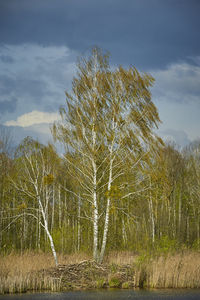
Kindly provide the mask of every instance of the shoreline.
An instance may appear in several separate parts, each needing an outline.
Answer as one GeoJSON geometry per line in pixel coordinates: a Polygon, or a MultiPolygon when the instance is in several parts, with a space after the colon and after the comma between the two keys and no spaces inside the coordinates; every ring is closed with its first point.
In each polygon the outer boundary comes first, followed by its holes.
{"type": "Polygon", "coordinates": [[[200,289],[200,253],[188,251],[182,254],[178,253],[163,255],[157,257],[139,256],[132,264],[128,263],[123,264],[124,259],[117,263],[112,261],[102,264],[98,264],[87,257],[83,260],[75,258],[73,262],[72,257],[67,261],[66,257],[56,268],[47,261],[45,266],[41,264],[39,259],[41,255],[41,262],[48,258],[46,254],[30,255],[20,256],[21,260],[20,266],[20,259],[15,257],[15,262],[16,266],[12,263],[11,256],[0,258],[0,294],[28,293],[41,292],[59,292],[83,290],[118,289],[145,289],[149,290],[154,289],[200,289]],[[6,263],[10,261],[10,265],[6,267],[6,263]],[[25,258],[28,262],[25,265],[25,258]],[[34,265],[30,266],[31,262],[34,265]],[[24,268],[22,271],[22,265],[24,268]]]}
{"type": "Polygon", "coordinates": [[[109,287],[93,288],[89,288],[83,287],[85,288],[80,288],[53,290],[48,289],[36,290],[30,290],[22,291],[8,292],[0,293],[0,296],[8,295],[12,296],[13,295],[21,295],[28,294],[26,295],[33,294],[46,294],[51,293],[49,294],[56,293],[54,294],[59,293],[76,292],[80,291],[81,292],[89,292],[116,291],[137,291],[135,292],[143,291],[147,291],[149,292],[154,291],[158,292],[163,291],[200,291],[200,288],[191,288],[187,287],[183,288],[175,287],[177,288],[170,288],[164,287],[166,288],[154,287],[155,288],[149,287],[142,288],[138,287],[126,288],[120,287],[114,288],[107,286],[109,287]]]}

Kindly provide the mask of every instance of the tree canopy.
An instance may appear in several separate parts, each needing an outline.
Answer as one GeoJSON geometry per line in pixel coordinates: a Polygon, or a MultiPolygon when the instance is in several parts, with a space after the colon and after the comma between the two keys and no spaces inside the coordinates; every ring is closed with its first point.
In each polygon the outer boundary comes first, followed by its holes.
{"type": "Polygon", "coordinates": [[[149,251],[163,251],[191,247],[200,250],[200,211],[199,207],[200,183],[200,145],[199,140],[182,150],[172,145],[165,145],[154,132],[160,122],[158,111],[152,100],[151,89],[155,79],[149,74],[141,73],[133,67],[125,68],[121,66],[114,68],[109,65],[109,55],[103,53],[101,49],[94,48],[89,55],[78,59],[77,72],[72,82],[72,91],[66,93],[66,103],[60,110],[62,121],[55,123],[52,128],[54,138],[62,142],[65,148],[64,156],[60,156],[52,144],[44,145],[29,137],[22,141],[14,155],[11,153],[10,138],[5,131],[0,133],[0,253],[9,253],[14,250],[23,252],[28,249],[51,251],[57,264],[57,253],[88,252],[97,262],[102,262],[106,253],[112,250],[149,251]]]}

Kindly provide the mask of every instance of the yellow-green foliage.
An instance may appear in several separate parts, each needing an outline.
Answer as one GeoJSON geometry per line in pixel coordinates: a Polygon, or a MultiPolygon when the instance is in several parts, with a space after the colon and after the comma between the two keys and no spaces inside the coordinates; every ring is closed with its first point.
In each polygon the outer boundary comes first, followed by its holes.
{"type": "Polygon", "coordinates": [[[96,288],[102,288],[106,285],[106,281],[105,278],[101,278],[97,280],[96,281],[96,288]]]}
{"type": "Polygon", "coordinates": [[[196,239],[193,243],[192,248],[196,250],[199,250],[200,248],[200,239],[196,239]]]}
{"type": "Polygon", "coordinates": [[[154,247],[155,247],[155,251],[159,254],[163,254],[163,253],[167,254],[167,253],[175,251],[177,247],[177,241],[169,238],[168,236],[163,236],[163,237],[157,240],[154,247]]]}
{"type": "Polygon", "coordinates": [[[54,178],[53,174],[49,174],[43,177],[44,186],[45,185],[51,185],[53,183],[54,179],[54,178]]]}
{"type": "Polygon", "coordinates": [[[113,274],[109,276],[109,281],[108,279],[109,287],[112,288],[117,288],[121,286],[122,282],[120,276],[119,277],[118,273],[114,274],[113,274]]]}
{"type": "Polygon", "coordinates": [[[116,273],[118,269],[118,265],[117,264],[113,262],[110,266],[111,271],[112,273],[116,273]]]}
{"type": "Polygon", "coordinates": [[[131,286],[130,282],[126,281],[127,282],[123,282],[122,285],[122,289],[129,289],[131,286]]]}

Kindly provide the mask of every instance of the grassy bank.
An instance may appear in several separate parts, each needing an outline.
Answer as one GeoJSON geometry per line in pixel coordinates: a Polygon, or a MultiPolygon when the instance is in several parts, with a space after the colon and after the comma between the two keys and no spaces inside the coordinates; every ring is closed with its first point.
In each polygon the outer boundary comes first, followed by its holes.
{"type": "Polygon", "coordinates": [[[59,256],[59,267],[55,268],[53,259],[51,254],[37,253],[12,254],[5,256],[0,256],[0,293],[11,293],[31,291],[58,291],[71,289],[111,287],[130,288],[136,287],[167,288],[200,288],[200,252],[186,251],[188,252],[160,255],[156,257],[144,255],[142,256],[137,256],[130,252],[114,252],[106,257],[103,265],[95,264],[90,257],[85,254],[65,255],[59,256]]]}
{"type": "Polygon", "coordinates": [[[136,284],[142,287],[161,288],[200,288],[200,253],[193,251],[187,251],[180,253],[160,255],[159,257],[140,257],[137,263],[136,274],[136,284]]]}

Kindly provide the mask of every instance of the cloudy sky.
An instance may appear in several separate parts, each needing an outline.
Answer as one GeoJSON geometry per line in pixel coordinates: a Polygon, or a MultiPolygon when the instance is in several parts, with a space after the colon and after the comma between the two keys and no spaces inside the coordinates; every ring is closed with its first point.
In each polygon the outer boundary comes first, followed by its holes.
{"type": "Polygon", "coordinates": [[[59,119],[58,108],[65,103],[65,90],[70,90],[72,77],[76,74],[77,57],[83,54],[95,44],[111,54],[111,64],[115,66],[121,64],[125,67],[133,65],[141,71],[149,72],[155,77],[156,81],[152,91],[152,97],[159,111],[162,122],[158,133],[166,139],[174,141],[183,146],[200,137],[200,16],[200,0],[33,0],[0,0],[0,127],[5,126],[12,129],[14,139],[17,143],[27,134],[46,142],[50,137],[49,124],[59,119]]]}

